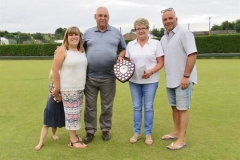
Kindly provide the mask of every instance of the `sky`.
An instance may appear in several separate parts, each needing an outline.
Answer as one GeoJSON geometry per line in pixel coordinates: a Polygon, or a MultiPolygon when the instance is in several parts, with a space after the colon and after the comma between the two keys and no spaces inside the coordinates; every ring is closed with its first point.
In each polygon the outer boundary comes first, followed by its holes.
{"type": "Polygon", "coordinates": [[[134,28],[133,24],[135,20],[141,17],[148,19],[150,26],[150,30],[154,28],[163,28],[161,16],[161,10],[172,7],[175,11],[178,18],[178,23],[182,26],[192,31],[209,31],[209,26],[211,27],[215,24],[220,25],[224,21],[233,22],[240,18],[240,0],[0,0],[0,31],[31,33],[54,33],[57,28],[67,28],[73,26],[77,26],[83,33],[90,27],[96,26],[96,22],[94,18],[94,15],[98,7],[103,6],[107,7],[110,15],[109,24],[121,30],[122,34],[128,33],[134,28]]]}

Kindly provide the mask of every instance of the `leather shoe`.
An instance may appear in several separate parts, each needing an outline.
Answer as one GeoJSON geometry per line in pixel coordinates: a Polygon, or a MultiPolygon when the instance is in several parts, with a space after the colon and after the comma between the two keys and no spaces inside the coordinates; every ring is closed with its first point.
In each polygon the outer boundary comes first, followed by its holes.
{"type": "Polygon", "coordinates": [[[102,133],[102,137],[104,141],[107,141],[111,139],[111,136],[109,131],[103,131],[102,133]]]}
{"type": "Polygon", "coordinates": [[[86,144],[90,143],[93,139],[94,138],[94,134],[91,133],[87,133],[86,137],[84,139],[84,143],[86,144]]]}

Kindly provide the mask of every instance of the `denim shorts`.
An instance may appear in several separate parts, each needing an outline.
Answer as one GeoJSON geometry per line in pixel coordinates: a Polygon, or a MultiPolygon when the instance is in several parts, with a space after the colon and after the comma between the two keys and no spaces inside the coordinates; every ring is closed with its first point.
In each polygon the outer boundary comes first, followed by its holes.
{"type": "Polygon", "coordinates": [[[167,88],[166,91],[167,89],[168,102],[170,106],[176,106],[178,110],[188,110],[190,107],[190,103],[191,95],[193,88],[194,83],[192,82],[190,82],[188,87],[186,89],[182,89],[181,86],[179,86],[175,88],[167,88]]]}

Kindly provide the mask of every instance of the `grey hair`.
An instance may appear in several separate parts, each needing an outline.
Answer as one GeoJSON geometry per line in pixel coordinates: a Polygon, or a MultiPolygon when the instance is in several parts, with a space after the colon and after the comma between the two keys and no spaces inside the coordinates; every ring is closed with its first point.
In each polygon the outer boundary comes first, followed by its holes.
{"type": "Polygon", "coordinates": [[[107,12],[108,14],[108,9],[106,7],[102,6],[101,6],[96,9],[96,13],[94,14],[98,14],[98,11],[101,9],[105,9],[107,12]]]}
{"type": "Polygon", "coordinates": [[[138,18],[134,23],[134,28],[136,28],[136,25],[143,25],[147,27],[148,29],[149,27],[149,21],[147,19],[143,18],[138,18]]]}

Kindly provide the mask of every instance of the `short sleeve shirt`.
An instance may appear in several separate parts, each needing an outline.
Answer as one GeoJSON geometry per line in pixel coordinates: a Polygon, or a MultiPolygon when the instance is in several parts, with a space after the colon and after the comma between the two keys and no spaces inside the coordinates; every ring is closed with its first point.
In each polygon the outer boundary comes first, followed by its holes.
{"type": "MultiPolygon", "coordinates": [[[[186,62],[188,55],[197,52],[194,35],[190,31],[183,28],[178,25],[168,34],[165,31],[165,34],[160,41],[163,49],[164,55],[164,66],[166,77],[166,84],[168,88],[174,88],[178,87],[181,83],[181,80],[183,77],[186,66],[186,62]]],[[[196,65],[194,65],[194,67],[190,75],[189,81],[190,80],[192,82],[197,83],[197,74],[196,65]]]]}
{"type": "Polygon", "coordinates": [[[113,70],[113,67],[116,62],[117,58],[117,51],[121,51],[126,49],[126,44],[124,39],[122,35],[118,29],[109,25],[108,25],[107,29],[103,32],[100,31],[97,26],[89,29],[84,33],[83,37],[83,41],[84,47],[86,51],[88,63],[87,76],[89,76],[95,78],[105,79],[106,78],[115,77],[113,70]]]}
{"type": "Polygon", "coordinates": [[[129,58],[135,65],[135,71],[133,75],[129,81],[133,82],[134,83],[141,84],[154,83],[159,81],[159,72],[156,72],[147,79],[142,79],[139,71],[141,67],[146,67],[146,70],[150,70],[156,66],[157,62],[156,58],[164,55],[162,48],[162,47],[159,41],[154,39],[149,38],[149,39],[146,44],[142,47],[139,44],[136,39],[128,43],[125,56],[129,58]]]}

